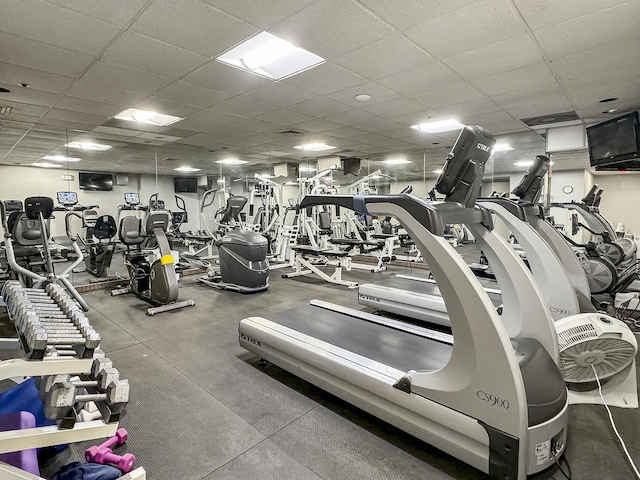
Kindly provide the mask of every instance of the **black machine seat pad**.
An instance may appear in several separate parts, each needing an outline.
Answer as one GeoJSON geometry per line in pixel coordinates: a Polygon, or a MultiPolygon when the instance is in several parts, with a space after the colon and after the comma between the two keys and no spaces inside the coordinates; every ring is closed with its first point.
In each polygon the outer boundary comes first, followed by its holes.
{"type": "Polygon", "coordinates": [[[141,220],[134,216],[125,216],[120,221],[120,229],[119,236],[122,243],[126,245],[139,245],[144,242],[145,238],[142,234],[141,229],[141,220]]]}
{"type": "Polygon", "coordinates": [[[304,255],[324,256],[339,257],[345,257],[349,255],[349,253],[345,251],[337,250],[332,250],[324,249],[306,245],[295,245],[290,248],[297,251],[304,255]]]}
{"type": "Polygon", "coordinates": [[[100,240],[105,240],[113,238],[117,232],[117,228],[115,220],[112,216],[108,215],[102,215],[97,218],[95,225],[92,230],[92,233],[94,237],[100,240]]]}

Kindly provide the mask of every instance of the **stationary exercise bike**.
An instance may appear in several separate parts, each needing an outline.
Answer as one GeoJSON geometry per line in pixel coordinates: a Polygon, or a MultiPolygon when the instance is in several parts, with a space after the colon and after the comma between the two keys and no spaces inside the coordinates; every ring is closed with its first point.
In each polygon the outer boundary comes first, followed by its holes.
{"type": "Polygon", "coordinates": [[[127,267],[130,277],[129,287],[113,290],[110,294],[115,295],[131,293],[153,305],[146,313],[152,315],[195,305],[193,299],[177,302],[179,292],[178,281],[173,258],[166,235],[167,230],[170,220],[170,212],[163,210],[147,211],[142,221],[131,215],[120,218],[119,235],[120,241],[128,248],[124,254],[124,262],[127,267]],[[151,250],[144,250],[141,245],[148,239],[153,239],[158,247],[151,250]],[[157,251],[159,258],[151,258],[157,251]]]}

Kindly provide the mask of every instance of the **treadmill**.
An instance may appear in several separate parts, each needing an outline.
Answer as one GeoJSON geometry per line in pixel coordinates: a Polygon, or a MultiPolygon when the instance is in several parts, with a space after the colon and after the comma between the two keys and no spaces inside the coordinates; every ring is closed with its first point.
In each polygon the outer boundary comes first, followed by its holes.
{"type": "Polygon", "coordinates": [[[317,301],[287,311],[271,314],[268,318],[256,316],[243,319],[239,325],[239,343],[244,348],[454,456],[497,479],[521,479],[552,466],[565,449],[567,421],[567,391],[558,367],[558,346],[552,320],[530,273],[514,251],[492,231],[491,215],[474,205],[479,189],[479,182],[495,139],[480,127],[464,127],[435,186],[448,197],[446,202],[429,202],[410,195],[309,195],[302,200],[301,208],[319,205],[335,205],[364,214],[396,217],[405,227],[426,259],[440,288],[450,316],[452,336],[407,323],[317,301]],[[443,236],[446,223],[463,223],[486,244],[497,274],[513,280],[511,314],[501,319],[472,271],[443,236]]]}

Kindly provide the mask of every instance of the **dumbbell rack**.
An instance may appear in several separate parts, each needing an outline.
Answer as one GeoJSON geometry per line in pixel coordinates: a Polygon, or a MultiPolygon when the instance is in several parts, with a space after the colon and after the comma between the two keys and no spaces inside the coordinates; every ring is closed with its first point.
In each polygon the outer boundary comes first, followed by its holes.
{"type": "MultiPolygon", "coordinates": [[[[9,281],[3,286],[2,295],[7,312],[17,331],[25,358],[0,361],[0,381],[15,377],[43,377],[51,375],[80,375],[87,378],[91,375],[94,357],[104,356],[98,349],[100,337],[90,325],[79,306],[59,285],[51,284],[44,289],[30,289],[21,286],[19,282],[9,281]]],[[[113,436],[118,428],[121,409],[112,413],[107,405],[99,405],[103,419],[76,423],[76,412],[73,407],[56,425],[0,432],[0,453],[71,443],[113,436]]],[[[38,479],[20,470],[0,462],[0,478],[38,479]]]]}

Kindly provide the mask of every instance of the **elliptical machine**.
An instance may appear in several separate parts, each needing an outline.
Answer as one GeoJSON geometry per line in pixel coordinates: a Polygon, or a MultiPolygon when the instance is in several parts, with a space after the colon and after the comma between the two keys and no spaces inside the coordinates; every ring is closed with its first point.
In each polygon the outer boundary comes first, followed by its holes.
{"type": "MultiPolygon", "coordinates": [[[[199,282],[209,287],[245,293],[253,293],[265,290],[269,287],[268,278],[269,266],[267,261],[268,245],[268,240],[257,232],[242,230],[236,229],[230,230],[214,243],[218,250],[220,268],[219,273],[210,268],[207,276],[199,278],[199,282]]],[[[228,198],[225,209],[221,211],[222,217],[220,224],[229,225],[228,229],[240,224],[240,214],[248,200],[244,197],[232,196],[228,198]]]]}
{"type": "Polygon", "coordinates": [[[173,257],[169,245],[166,233],[170,220],[169,211],[161,210],[152,211],[148,210],[142,221],[133,215],[120,218],[119,235],[120,241],[128,248],[124,254],[124,262],[129,272],[130,282],[128,287],[112,290],[111,295],[118,295],[128,293],[133,293],[139,298],[154,306],[146,310],[147,316],[196,305],[193,299],[177,302],[179,292],[178,279],[175,269],[173,257]],[[157,245],[157,249],[149,250],[144,250],[142,244],[152,237],[157,245]],[[156,250],[159,254],[159,258],[149,259],[156,250]]]}

